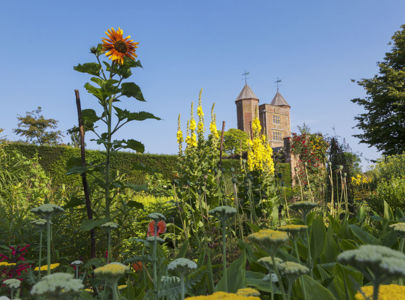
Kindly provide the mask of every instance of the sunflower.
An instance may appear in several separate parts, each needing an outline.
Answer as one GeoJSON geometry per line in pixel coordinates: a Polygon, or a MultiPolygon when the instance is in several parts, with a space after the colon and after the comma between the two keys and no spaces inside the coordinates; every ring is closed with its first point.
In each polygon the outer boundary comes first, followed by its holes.
{"type": "Polygon", "coordinates": [[[124,57],[127,57],[133,60],[137,57],[135,50],[138,46],[139,43],[132,41],[130,35],[123,39],[123,31],[119,27],[117,31],[113,28],[107,30],[106,34],[109,38],[102,38],[103,43],[102,47],[104,51],[106,51],[105,55],[109,57],[112,61],[116,61],[122,65],[124,62],[124,57]]]}

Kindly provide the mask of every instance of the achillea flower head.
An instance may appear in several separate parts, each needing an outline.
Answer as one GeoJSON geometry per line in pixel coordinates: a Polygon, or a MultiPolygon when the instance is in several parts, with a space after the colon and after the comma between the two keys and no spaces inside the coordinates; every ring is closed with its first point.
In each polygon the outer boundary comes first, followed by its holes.
{"type": "MultiPolygon", "coordinates": [[[[387,285],[380,285],[379,288],[378,299],[381,300],[405,300],[405,286],[401,285],[393,284],[389,284],[387,285]]],[[[365,286],[361,288],[361,289],[366,296],[369,298],[364,298],[364,296],[359,292],[356,293],[355,298],[357,300],[361,300],[372,299],[373,295],[373,286],[365,286]]]]}
{"type": "Polygon", "coordinates": [[[209,214],[214,216],[221,220],[225,220],[233,216],[237,213],[237,210],[235,208],[228,206],[219,206],[209,211],[209,214]]]}
{"type": "MultiPolygon", "coordinates": [[[[37,267],[35,267],[34,271],[47,271],[48,269],[48,265],[42,265],[40,269],[37,267]]],[[[52,270],[60,266],[60,263],[55,263],[50,265],[50,270],[52,270]]]]}
{"type": "Polygon", "coordinates": [[[293,277],[297,277],[308,273],[309,271],[309,269],[305,266],[301,264],[294,262],[290,261],[286,261],[279,264],[278,267],[280,271],[281,275],[293,277]]]}
{"type": "Polygon", "coordinates": [[[54,204],[48,203],[46,204],[42,204],[41,206],[31,209],[31,213],[32,212],[42,217],[49,218],[55,214],[62,212],[64,212],[64,209],[61,207],[54,204]]]}
{"type": "Polygon", "coordinates": [[[2,282],[6,285],[7,285],[8,288],[13,289],[18,289],[21,285],[21,281],[17,279],[8,279],[2,282]]]}
{"type": "Polygon", "coordinates": [[[161,220],[164,220],[165,222],[166,219],[164,215],[160,213],[155,213],[157,212],[153,213],[152,213],[148,215],[149,218],[157,222],[161,220]]]}
{"type": "Polygon", "coordinates": [[[257,290],[253,288],[242,288],[237,290],[237,295],[246,296],[260,296],[260,292],[257,290]]]}
{"type": "Polygon", "coordinates": [[[33,286],[31,290],[31,294],[60,299],[72,299],[70,297],[75,294],[79,293],[84,286],[81,280],[73,278],[73,274],[63,273],[56,273],[49,275],[45,276],[37,283],[33,286]]]}
{"type": "Polygon", "coordinates": [[[172,271],[178,274],[185,274],[197,268],[197,264],[194,262],[186,258],[178,258],[169,263],[168,268],[169,271],[172,271]]]}
{"type": "Polygon", "coordinates": [[[155,238],[158,243],[163,243],[164,241],[165,240],[157,236],[149,236],[145,239],[149,242],[154,242],[155,240],[155,238]]]}
{"type": "Polygon", "coordinates": [[[129,267],[121,263],[117,262],[113,262],[106,265],[96,268],[94,271],[95,276],[99,278],[103,279],[111,283],[115,284],[118,282],[119,278],[123,276],[129,269],[129,267]]]}
{"type": "Polygon", "coordinates": [[[280,245],[288,240],[288,236],[286,232],[273,230],[269,229],[264,229],[257,232],[250,234],[248,237],[249,240],[263,246],[269,246],[271,247],[280,245]]]}
{"type": "Polygon", "coordinates": [[[119,291],[120,290],[127,288],[127,287],[126,283],[125,285],[120,285],[117,287],[119,291]]]}
{"type": "Polygon", "coordinates": [[[399,237],[404,238],[405,238],[405,222],[402,222],[398,223],[390,225],[390,229],[391,228],[397,233],[399,237]]]}
{"type": "Polygon", "coordinates": [[[294,224],[290,224],[288,225],[283,225],[279,227],[278,226],[278,230],[287,232],[291,234],[297,233],[300,232],[304,231],[309,227],[306,225],[294,224]]]}
{"type": "Polygon", "coordinates": [[[109,222],[102,224],[101,227],[106,229],[110,229],[109,230],[118,228],[120,226],[117,223],[113,222],[109,222]]]}
{"type": "MultiPolygon", "coordinates": [[[[273,268],[273,261],[271,256],[266,256],[268,257],[263,257],[257,260],[257,262],[264,266],[268,271],[271,271],[273,268]]],[[[277,266],[283,262],[283,260],[281,258],[277,257],[275,257],[274,261],[277,266]]]]}
{"type": "Polygon", "coordinates": [[[39,218],[41,219],[38,219],[31,221],[32,224],[38,227],[40,227],[40,228],[45,226],[47,222],[45,219],[39,218]]]}
{"type": "Polygon", "coordinates": [[[378,245],[361,245],[358,249],[345,251],[339,254],[337,258],[338,262],[351,265],[363,270],[367,268],[373,271],[376,276],[385,275],[393,277],[405,277],[405,254],[387,247],[378,245]]]}
{"type": "Polygon", "coordinates": [[[6,296],[0,296],[0,300],[10,300],[10,298],[6,296]]]}
{"type": "Polygon", "coordinates": [[[216,292],[211,295],[203,296],[195,296],[186,298],[185,300],[215,300],[219,299],[228,300],[260,300],[260,298],[255,296],[251,296],[239,295],[234,293],[230,293],[219,291],[220,292],[216,292]]]}
{"type": "Polygon", "coordinates": [[[83,261],[79,260],[74,260],[76,261],[71,262],[71,265],[75,265],[75,266],[83,264],[83,261]]]}

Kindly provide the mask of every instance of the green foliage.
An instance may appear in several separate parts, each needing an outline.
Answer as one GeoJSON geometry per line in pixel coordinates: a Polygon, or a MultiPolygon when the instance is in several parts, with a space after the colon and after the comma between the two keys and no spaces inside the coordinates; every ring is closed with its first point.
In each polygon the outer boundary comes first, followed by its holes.
{"type": "Polygon", "coordinates": [[[391,51],[386,53],[384,61],[379,63],[379,73],[370,79],[357,80],[357,84],[363,87],[367,95],[366,98],[359,98],[350,100],[360,106],[366,111],[354,118],[359,122],[356,127],[364,132],[355,136],[361,139],[361,143],[365,143],[375,147],[386,155],[399,154],[405,151],[405,90],[405,77],[405,25],[402,25],[400,30],[395,33],[392,38],[392,47],[391,51]]]}
{"type": "Polygon", "coordinates": [[[6,243],[8,245],[17,243],[23,240],[29,232],[31,226],[27,225],[30,219],[29,214],[30,209],[42,203],[50,198],[51,192],[51,181],[42,168],[38,163],[38,157],[27,158],[16,150],[6,151],[4,145],[0,145],[0,212],[2,216],[0,223],[0,244],[6,243]]]}
{"type": "Polygon", "coordinates": [[[45,119],[43,115],[41,115],[42,108],[39,106],[36,110],[26,113],[26,116],[18,116],[19,123],[18,124],[18,128],[13,130],[16,134],[26,138],[26,142],[32,143],[40,145],[53,145],[58,144],[61,140],[62,135],[61,131],[53,131],[50,129],[56,129],[58,121],[51,119],[45,119]]]}
{"type": "Polygon", "coordinates": [[[224,132],[224,144],[223,142],[224,150],[225,152],[231,155],[240,154],[247,151],[248,150],[247,141],[249,138],[248,134],[241,130],[232,128],[224,132]]]}
{"type": "Polygon", "coordinates": [[[395,177],[389,180],[383,180],[378,183],[375,193],[372,197],[373,198],[381,203],[386,202],[391,206],[394,210],[399,208],[405,211],[405,177],[395,177]]]}

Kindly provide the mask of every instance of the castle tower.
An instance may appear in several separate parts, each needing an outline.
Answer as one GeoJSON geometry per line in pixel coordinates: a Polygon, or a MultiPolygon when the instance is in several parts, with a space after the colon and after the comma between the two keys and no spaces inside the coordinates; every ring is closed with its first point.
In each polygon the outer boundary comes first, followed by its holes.
{"type": "Polygon", "coordinates": [[[272,104],[263,104],[259,106],[259,115],[261,123],[267,137],[270,142],[271,147],[276,148],[284,146],[284,138],[291,136],[290,117],[290,109],[291,107],[280,93],[277,91],[271,103],[272,104]]]}
{"type": "Polygon", "coordinates": [[[237,98],[235,102],[237,107],[237,125],[238,129],[247,132],[250,136],[251,132],[251,125],[252,121],[255,117],[258,107],[259,100],[249,86],[246,83],[245,85],[237,98]]]}

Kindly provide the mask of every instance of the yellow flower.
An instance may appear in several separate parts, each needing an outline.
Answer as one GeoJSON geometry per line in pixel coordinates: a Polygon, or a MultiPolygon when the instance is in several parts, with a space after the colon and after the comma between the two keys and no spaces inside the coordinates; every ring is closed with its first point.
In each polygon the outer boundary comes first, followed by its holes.
{"type": "Polygon", "coordinates": [[[238,289],[237,291],[237,295],[248,296],[260,296],[260,292],[258,290],[251,288],[241,288],[243,289],[238,289]]]}
{"type": "Polygon", "coordinates": [[[124,62],[124,57],[127,57],[133,60],[137,57],[135,50],[138,46],[139,43],[132,41],[130,35],[123,39],[123,33],[122,29],[118,28],[117,32],[113,27],[106,32],[107,38],[102,38],[102,42],[103,40],[102,49],[107,52],[105,54],[109,59],[118,63],[122,65],[124,62]]]}
{"type": "Polygon", "coordinates": [[[11,263],[3,261],[4,262],[0,262],[0,266],[14,266],[17,264],[15,263],[11,263]]]}
{"type": "MultiPolygon", "coordinates": [[[[42,265],[40,269],[37,267],[35,267],[34,271],[47,271],[48,269],[48,265],[42,265]]],[[[60,263],[55,263],[50,265],[50,270],[52,270],[60,266],[60,263]]]]}
{"type": "Polygon", "coordinates": [[[210,131],[213,136],[215,139],[219,139],[219,136],[218,131],[216,125],[214,121],[213,120],[210,124],[210,131]]]}
{"type": "Polygon", "coordinates": [[[244,299],[251,300],[260,300],[260,297],[242,295],[238,294],[223,292],[215,292],[214,294],[205,296],[195,296],[186,298],[186,300],[214,300],[218,299],[231,300],[246,300],[244,299]]]}
{"type": "Polygon", "coordinates": [[[204,132],[204,123],[200,121],[198,123],[198,127],[197,131],[200,135],[201,134],[204,132]]]}
{"type": "Polygon", "coordinates": [[[183,142],[183,135],[181,130],[178,130],[177,133],[177,143],[180,144],[183,142]]]}
{"type": "Polygon", "coordinates": [[[113,262],[106,265],[94,269],[94,274],[98,277],[104,278],[107,279],[113,279],[118,280],[118,278],[125,274],[126,271],[129,270],[129,267],[121,263],[117,262],[113,262]]]}
{"type": "Polygon", "coordinates": [[[204,113],[202,107],[199,105],[197,108],[197,114],[199,117],[203,117],[204,115],[204,113]]]}
{"type": "Polygon", "coordinates": [[[190,122],[190,130],[193,131],[196,129],[196,121],[193,119],[191,119],[190,122]]]}
{"type": "MultiPolygon", "coordinates": [[[[379,288],[378,299],[381,300],[405,300],[405,286],[394,284],[390,284],[386,285],[380,285],[379,288]]],[[[361,288],[364,293],[368,298],[364,298],[364,296],[359,292],[356,293],[355,298],[357,300],[371,299],[373,296],[373,287],[371,286],[365,286],[361,288]]]]}

